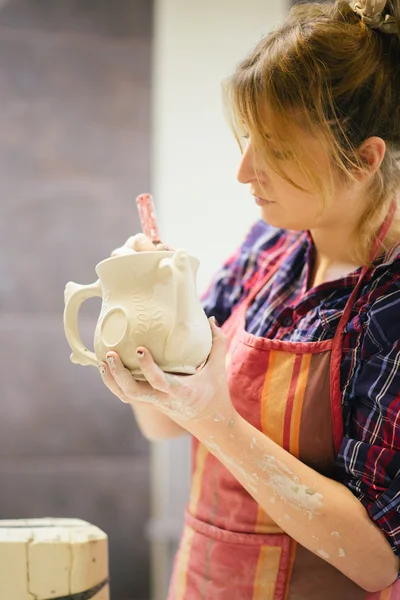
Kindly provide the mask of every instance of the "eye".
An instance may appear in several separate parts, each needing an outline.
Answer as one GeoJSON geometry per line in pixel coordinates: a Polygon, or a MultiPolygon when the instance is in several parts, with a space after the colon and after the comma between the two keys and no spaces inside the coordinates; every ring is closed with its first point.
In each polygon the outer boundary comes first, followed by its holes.
{"type": "Polygon", "coordinates": [[[267,144],[272,155],[278,160],[286,160],[290,158],[292,154],[290,151],[280,151],[273,148],[273,143],[274,143],[271,137],[268,133],[264,132],[264,136],[267,144]]]}
{"type": "Polygon", "coordinates": [[[273,156],[279,160],[286,160],[290,158],[291,154],[290,152],[281,152],[271,149],[271,152],[273,156]]]}

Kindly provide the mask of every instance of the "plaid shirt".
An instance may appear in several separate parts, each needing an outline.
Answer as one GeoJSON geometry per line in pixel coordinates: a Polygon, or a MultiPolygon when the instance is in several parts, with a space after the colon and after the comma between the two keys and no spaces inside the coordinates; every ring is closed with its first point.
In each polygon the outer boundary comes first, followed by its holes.
{"type": "MultiPolygon", "coordinates": [[[[344,430],[344,437],[336,462],[337,479],[349,488],[365,507],[370,517],[385,534],[395,553],[400,557],[400,244],[374,262],[364,280],[344,336],[341,367],[341,384],[344,430]]],[[[295,232],[276,229],[259,220],[251,229],[243,244],[217,273],[209,289],[203,297],[203,306],[208,316],[215,316],[220,326],[227,320],[234,306],[241,302],[271,268],[279,263],[279,269],[257,296],[247,312],[246,330],[257,336],[297,342],[315,342],[333,338],[347,301],[358,279],[360,269],[343,278],[326,283],[307,291],[308,276],[314,253],[313,242],[308,232],[295,232]]]]}

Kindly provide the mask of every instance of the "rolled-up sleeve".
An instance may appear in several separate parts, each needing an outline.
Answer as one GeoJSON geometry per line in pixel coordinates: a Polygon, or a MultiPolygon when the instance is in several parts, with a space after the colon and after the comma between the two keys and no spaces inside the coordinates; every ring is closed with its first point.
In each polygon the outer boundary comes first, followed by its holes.
{"type": "Polygon", "coordinates": [[[364,505],[372,521],[380,528],[387,538],[395,554],[400,557],[400,460],[399,451],[393,450],[377,445],[369,444],[345,436],[338,457],[338,468],[345,472],[340,479],[364,505]]]}
{"type": "Polygon", "coordinates": [[[337,467],[338,477],[364,505],[372,521],[382,530],[396,555],[400,557],[400,287],[378,300],[367,313],[363,340],[354,357],[353,366],[354,373],[351,384],[344,394],[344,403],[348,408],[345,423],[345,434],[337,459],[337,467]]]}

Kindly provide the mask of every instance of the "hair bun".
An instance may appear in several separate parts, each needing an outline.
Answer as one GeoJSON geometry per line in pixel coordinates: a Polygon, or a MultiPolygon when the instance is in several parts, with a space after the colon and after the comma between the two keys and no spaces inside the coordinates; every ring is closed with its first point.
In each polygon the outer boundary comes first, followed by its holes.
{"type": "Polygon", "coordinates": [[[351,6],[354,11],[369,28],[376,29],[387,34],[399,34],[398,26],[395,17],[389,14],[382,15],[386,5],[386,0],[357,0],[355,3],[351,3],[351,6]]]}

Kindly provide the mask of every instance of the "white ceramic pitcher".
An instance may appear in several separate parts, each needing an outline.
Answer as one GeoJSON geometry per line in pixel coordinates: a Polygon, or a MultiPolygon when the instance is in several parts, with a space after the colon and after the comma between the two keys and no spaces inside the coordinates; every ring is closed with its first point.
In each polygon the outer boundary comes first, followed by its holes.
{"type": "Polygon", "coordinates": [[[106,360],[106,353],[111,350],[117,352],[125,366],[130,370],[136,379],[143,379],[136,356],[136,347],[141,346],[148,348],[158,366],[165,372],[191,374],[207,359],[212,345],[212,336],[210,326],[197,295],[196,282],[199,261],[182,250],[174,251],[147,251],[112,257],[101,262],[95,267],[99,280],[90,285],[81,285],[71,282],[66,285],[65,294],[64,326],[67,339],[72,350],[71,361],[76,364],[97,366],[99,362],[106,360]],[[89,351],[83,344],[78,330],[78,314],[81,304],[90,297],[102,297],[102,305],[94,336],[94,352],[89,351]]]}

